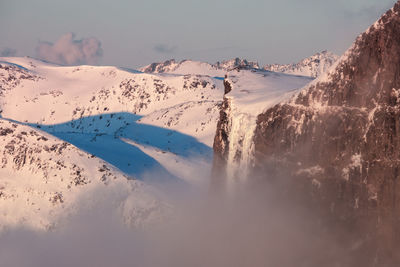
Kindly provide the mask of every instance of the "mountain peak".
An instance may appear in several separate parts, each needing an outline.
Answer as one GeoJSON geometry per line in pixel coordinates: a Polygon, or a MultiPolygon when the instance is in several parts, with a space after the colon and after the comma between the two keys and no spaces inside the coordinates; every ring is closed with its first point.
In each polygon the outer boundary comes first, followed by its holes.
{"type": "Polygon", "coordinates": [[[319,76],[325,72],[336,62],[339,57],[330,51],[324,50],[324,51],[317,53],[312,56],[306,58],[297,63],[287,64],[270,64],[265,66],[264,69],[270,71],[279,72],[291,74],[314,77],[315,78],[319,76]]]}
{"type": "Polygon", "coordinates": [[[296,102],[309,105],[316,101],[326,105],[341,105],[370,108],[375,106],[379,103],[396,103],[396,99],[390,100],[395,93],[392,91],[400,88],[400,6],[400,2],[397,2],[393,8],[388,11],[368,29],[357,38],[353,45],[337,62],[335,66],[328,72],[323,75],[301,93],[296,102]]]}

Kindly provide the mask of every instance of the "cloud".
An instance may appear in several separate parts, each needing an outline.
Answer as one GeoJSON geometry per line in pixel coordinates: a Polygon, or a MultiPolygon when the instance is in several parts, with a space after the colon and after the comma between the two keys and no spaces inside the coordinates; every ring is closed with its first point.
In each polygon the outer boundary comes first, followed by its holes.
{"type": "Polygon", "coordinates": [[[103,52],[101,46],[101,42],[97,39],[93,37],[80,39],[75,39],[75,33],[68,33],[61,36],[55,43],[45,42],[40,41],[36,49],[36,54],[38,58],[51,62],[64,65],[78,65],[83,64],[96,65],[99,61],[102,56],[103,52]]]}
{"type": "Polygon", "coordinates": [[[16,49],[11,48],[7,47],[1,50],[0,51],[0,56],[6,57],[10,57],[15,56],[17,51],[16,50],[16,49]]]}
{"type": "Polygon", "coordinates": [[[177,50],[177,46],[171,46],[164,44],[158,44],[154,46],[154,50],[159,53],[168,54],[173,53],[177,50]]]}
{"type": "MultiPolygon", "coordinates": [[[[236,195],[222,196],[212,196],[207,192],[197,192],[193,195],[189,195],[180,188],[170,188],[164,192],[168,203],[173,203],[170,215],[166,215],[160,223],[143,225],[144,228],[131,228],[121,225],[127,219],[119,219],[123,210],[118,202],[125,197],[107,194],[109,188],[104,188],[106,194],[97,194],[103,198],[93,205],[87,205],[95,194],[86,194],[76,212],[57,225],[52,231],[46,232],[23,228],[11,228],[4,232],[0,232],[0,266],[15,267],[74,267],[93,266],[102,267],[117,266],[121,267],[144,266],[180,267],[195,266],[227,266],[231,267],[254,266],[278,266],[282,267],[303,266],[342,266],[341,261],[347,260],[346,253],[352,253],[336,240],[342,240],[350,234],[345,231],[341,232],[341,236],[330,228],[322,227],[323,222],[314,217],[312,210],[306,210],[298,203],[281,199],[281,193],[271,183],[254,189],[242,188],[236,195]]],[[[143,202],[139,195],[135,202],[143,202]]],[[[144,217],[149,215],[143,212],[144,217]]]]}

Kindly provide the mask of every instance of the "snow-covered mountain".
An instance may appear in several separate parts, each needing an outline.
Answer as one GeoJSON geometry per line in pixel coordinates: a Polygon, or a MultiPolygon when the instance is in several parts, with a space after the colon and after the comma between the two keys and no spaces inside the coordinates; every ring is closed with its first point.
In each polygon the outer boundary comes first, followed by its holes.
{"type": "Polygon", "coordinates": [[[211,170],[213,136],[215,132],[223,90],[222,79],[196,75],[150,74],[124,70],[114,67],[99,67],[89,66],[63,67],[28,58],[0,58],[0,111],[3,137],[0,141],[3,157],[0,181],[1,189],[0,205],[4,211],[0,223],[2,227],[23,223],[36,227],[47,228],[57,223],[60,216],[76,211],[75,207],[82,195],[95,202],[97,198],[95,190],[102,190],[117,202],[118,207],[129,207],[134,210],[132,214],[122,208],[130,223],[136,225],[145,220],[139,214],[146,214],[146,218],[156,217],[160,204],[155,196],[148,194],[143,183],[153,183],[207,184],[207,172],[211,170]],[[132,201],[137,197],[145,199],[133,204],[124,204],[127,200],[132,201]]]}
{"type": "Polygon", "coordinates": [[[103,140],[109,138],[115,146],[125,147],[125,141],[121,141],[120,136],[125,136],[124,140],[131,139],[139,144],[155,147],[161,151],[168,153],[189,155],[210,161],[212,153],[211,147],[223,92],[221,79],[194,75],[158,75],[127,72],[114,67],[95,67],[91,66],[63,67],[46,64],[27,58],[7,58],[13,64],[2,64],[3,75],[9,82],[4,86],[12,89],[4,89],[4,96],[0,98],[3,117],[39,127],[94,154],[110,160],[125,172],[139,178],[151,166],[157,167],[165,173],[166,166],[162,166],[136,146],[129,145],[128,155],[110,155],[102,145],[110,143],[103,140]],[[147,134],[153,132],[160,136],[155,144],[151,143],[145,138],[147,134]],[[128,160],[128,156],[141,159],[133,163],[128,160]],[[142,133],[143,139],[133,138],[133,134],[142,133]],[[143,153],[149,157],[137,157],[143,153]],[[21,77],[15,78],[18,73],[21,77]],[[75,139],[78,133],[80,138],[75,139]]]}
{"type": "Polygon", "coordinates": [[[285,73],[290,74],[306,76],[314,77],[315,78],[326,72],[338,59],[340,57],[328,51],[323,51],[312,56],[304,59],[297,63],[289,64],[273,64],[267,65],[263,68],[266,70],[285,73]]]}
{"type": "MultiPolygon", "coordinates": [[[[172,59],[161,63],[153,63],[147,66],[140,68],[140,71],[147,73],[157,73],[188,74],[192,74],[205,75],[213,77],[223,77],[226,73],[235,69],[259,70],[261,69],[258,63],[249,61],[245,59],[236,58],[234,59],[228,60],[211,64],[197,61],[185,60],[178,62],[172,59]]],[[[325,72],[337,61],[339,57],[331,52],[327,51],[324,51],[304,59],[297,63],[289,64],[270,64],[263,67],[262,69],[270,71],[316,78],[325,72]]]]}
{"type": "MultiPolygon", "coordinates": [[[[243,103],[251,103],[256,110],[261,101],[275,101],[288,91],[302,87],[313,79],[261,70],[256,63],[237,59],[212,65],[195,61],[170,62],[152,67],[154,73],[147,73],[108,66],[80,66],[66,67],[51,64],[30,58],[10,58],[0,58],[0,108],[1,122],[9,128],[22,129],[9,132],[0,142],[4,148],[4,165],[2,169],[3,192],[8,198],[3,204],[5,209],[11,210],[16,208],[17,203],[24,203],[23,211],[33,202],[48,208],[41,208],[39,213],[29,213],[13,218],[8,212],[6,219],[0,221],[3,226],[28,220],[36,227],[47,227],[58,222],[55,214],[67,214],[65,210],[72,210],[80,195],[91,195],[91,186],[117,188],[121,184],[129,184],[133,189],[144,183],[160,184],[173,182],[184,185],[206,185],[211,171],[213,156],[212,147],[224,93],[224,76],[228,73],[229,81],[238,86],[243,103]],[[32,175],[34,183],[25,191],[27,175],[32,175]],[[269,87],[272,91],[270,95],[260,98],[269,87]],[[78,179],[78,186],[72,186],[74,179],[78,179]],[[67,147],[58,153],[57,146],[67,147]],[[104,185],[104,180],[113,181],[104,185]],[[52,202],[55,195],[58,201],[52,202]],[[254,86],[247,86],[250,81],[254,86]]],[[[139,190],[121,190],[121,195],[130,198],[139,190]]],[[[243,118],[242,122],[254,126],[253,120],[243,118]]],[[[131,216],[130,221],[141,221],[140,217],[131,216]]],[[[149,205],[149,210],[158,210],[153,206],[149,205]]],[[[125,205],[121,196],[119,205],[125,205]]],[[[150,202],[161,204],[155,200],[150,202]]]]}
{"type": "Polygon", "coordinates": [[[62,126],[81,133],[93,132],[98,133],[112,133],[129,123],[123,114],[116,116],[117,113],[128,113],[137,116],[137,121],[160,111],[175,110],[181,109],[182,114],[188,115],[197,103],[202,107],[201,111],[196,110],[196,119],[204,126],[200,129],[190,126],[186,120],[184,125],[167,123],[174,118],[164,115],[152,120],[156,126],[169,124],[172,129],[179,129],[182,133],[194,136],[209,147],[212,143],[212,127],[205,127],[209,119],[199,114],[216,113],[223,94],[222,79],[195,75],[157,75],[142,73],[134,73],[113,67],[98,67],[90,66],[64,67],[48,64],[29,58],[0,58],[0,72],[3,82],[0,99],[1,103],[1,113],[3,117],[27,123],[42,125],[53,125],[54,130],[60,127],[60,123],[75,122],[62,126]],[[93,123],[83,124],[87,117],[92,117],[93,123]],[[102,121],[102,114],[115,115],[102,121]]]}

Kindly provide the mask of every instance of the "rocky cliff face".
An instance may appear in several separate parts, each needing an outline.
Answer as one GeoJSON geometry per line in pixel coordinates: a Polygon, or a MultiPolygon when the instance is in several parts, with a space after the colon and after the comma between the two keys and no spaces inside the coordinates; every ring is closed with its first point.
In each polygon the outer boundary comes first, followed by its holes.
{"type": "Polygon", "coordinates": [[[254,149],[252,140],[257,123],[257,115],[267,108],[272,106],[280,102],[292,94],[292,92],[307,85],[312,79],[308,77],[297,76],[252,69],[242,69],[238,68],[228,72],[224,80],[225,94],[223,102],[221,106],[220,115],[214,142],[214,175],[223,178],[224,174],[220,173],[220,169],[226,170],[229,177],[226,181],[231,190],[235,184],[245,180],[250,167],[253,163],[252,156],[254,149]]]}
{"type": "MultiPolygon", "coordinates": [[[[265,181],[280,185],[283,195],[300,199],[319,215],[322,227],[336,232],[337,241],[343,246],[345,253],[339,266],[399,266],[400,262],[400,120],[400,0],[383,17],[357,38],[354,44],[337,63],[336,67],[293,96],[290,101],[285,101],[268,109],[259,115],[253,139],[254,145],[254,162],[253,175],[265,181]]],[[[218,166],[226,164],[225,140],[229,140],[230,134],[225,122],[225,111],[221,111],[221,117],[214,146],[218,166]]]]}

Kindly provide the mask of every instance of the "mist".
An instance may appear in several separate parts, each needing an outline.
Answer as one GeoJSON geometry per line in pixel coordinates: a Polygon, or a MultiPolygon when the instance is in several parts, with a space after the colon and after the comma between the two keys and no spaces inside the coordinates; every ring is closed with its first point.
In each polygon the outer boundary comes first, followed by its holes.
{"type": "Polygon", "coordinates": [[[339,259],[343,264],[344,254],[334,234],[322,226],[314,213],[306,207],[287,197],[283,197],[272,183],[261,183],[256,186],[242,185],[233,192],[210,193],[206,190],[197,190],[195,195],[182,192],[182,186],[170,187],[160,195],[169,203],[166,214],[162,220],[142,227],[130,227],[124,223],[121,214],[122,209],[110,199],[105,199],[90,207],[83,206],[79,211],[55,228],[48,231],[20,228],[7,229],[0,234],[0,266],[15,267],[88,266],[108,267],[115,266],[167,267],[200,266],[265,266],[289,267],[294,266],[348,266],[335,263],[339,259]]]}

